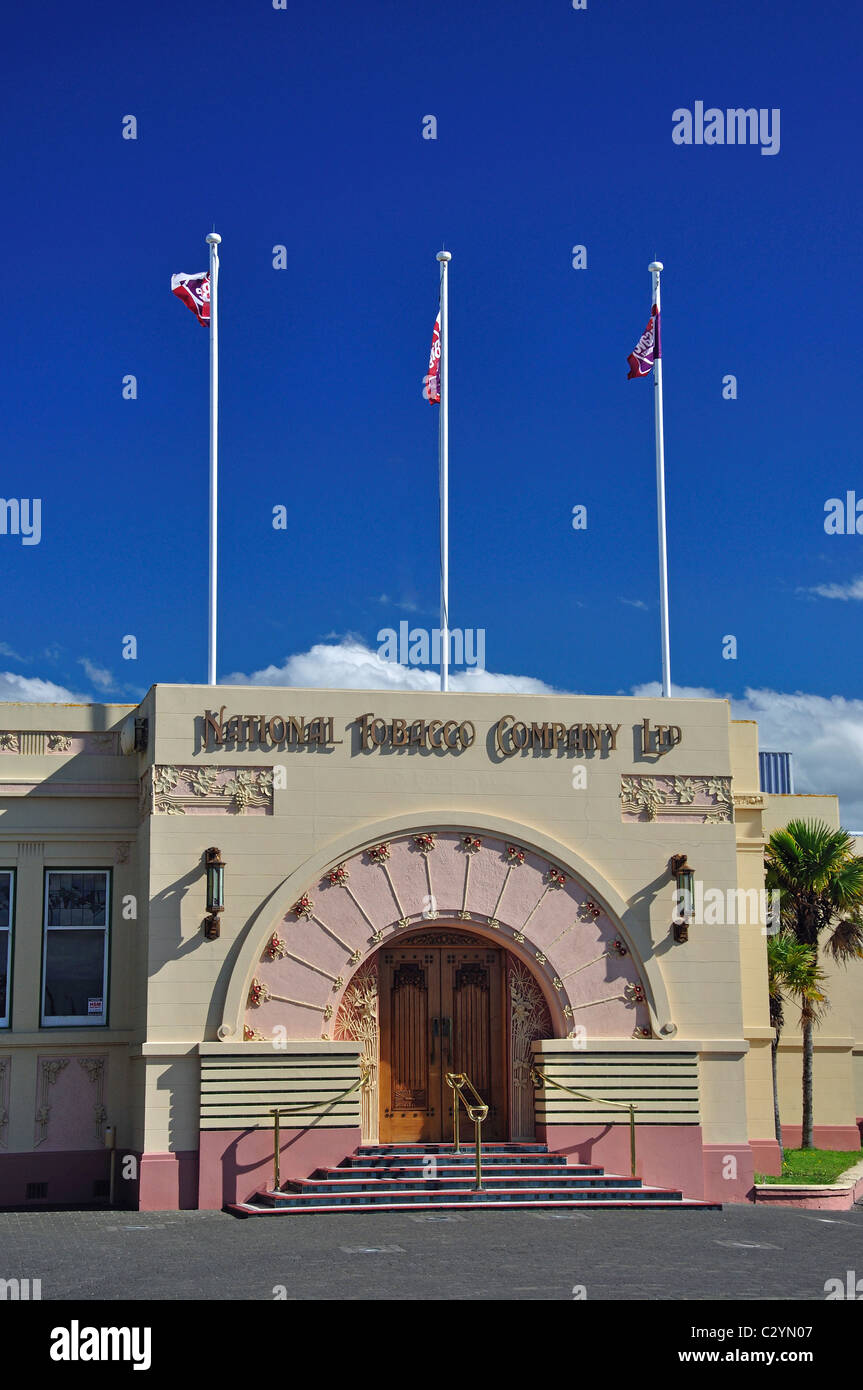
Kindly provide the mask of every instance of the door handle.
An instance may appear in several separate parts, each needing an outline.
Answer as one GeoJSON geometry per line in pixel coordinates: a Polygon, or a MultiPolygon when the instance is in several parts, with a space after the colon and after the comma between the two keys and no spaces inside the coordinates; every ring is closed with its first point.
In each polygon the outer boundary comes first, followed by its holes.
{"type": "Polygon", "coordinates": [[[430,1058],[431,1062],[435,1062],[435,1041],[439,1034],[439,1020],[436,1016],[432,1021],[431,1040],[431,1054],[430,1058]]]}
{"type": "Polygon", "coordinates": [[[441,1027],[441,1039],[446,1038],[447,1048],[447,1062],[452,1065],[452,1022],[451,1018],[443,1016],[440,1021],[441,1027]]]}

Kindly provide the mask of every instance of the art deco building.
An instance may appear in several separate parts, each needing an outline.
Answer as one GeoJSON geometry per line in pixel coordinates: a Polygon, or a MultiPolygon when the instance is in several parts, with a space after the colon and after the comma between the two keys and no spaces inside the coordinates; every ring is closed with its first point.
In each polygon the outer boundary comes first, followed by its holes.
{"type": "MultiPolygon", "coordinates": [[[[775,1171],[764,915],[758,908],[766,835],[796,814],[839,822],[835,798],[772,795],[760,791],[756,725],[731,721],[727,701],[367,692],[155,685],[139,706],[7,704],[0,707],[0,1203],[14,1205],[107,1200],[106,1130],[116,1140],[116,1200],[145,1208],[220,1207],[264,1187],[273,1169],[273,1109],[282,1108],[281,1178],[299,1178],[369,1142],[447,1141],[453,1125],[447,1071],[466,1072],[489,1107],[485,1138],[540,1140],[574,1160],[624,1170],[629,1156],[628,1102],[637,1105],[638,1172],[645,1181],[720,1201],[747,1200],[755,1171],[775,1171]],[[680,883],[695,884],[697,911],[683,922],[673,896],[680,883]]],[[[863,967],[831,979],[832,1009],[816,1035],[816,1141],[827,1147],[859,1148],[863,1093],[863,967]]],[[[800,1136],[800,1045],[790,1020],[780,1053],[782,1111],[789,1142],[800,1136]]]]}

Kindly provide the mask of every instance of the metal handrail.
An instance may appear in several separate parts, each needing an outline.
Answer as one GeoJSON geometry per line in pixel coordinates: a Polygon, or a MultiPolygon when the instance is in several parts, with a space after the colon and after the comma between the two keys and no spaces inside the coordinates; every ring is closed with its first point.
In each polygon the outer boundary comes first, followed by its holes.
{"type": "Polygon", "coordinates": [[[454,1153],[460,1153],[459,1124],[459,1101],[464,1104],[468,1117],[475,1123],[475,1191],[482,1191],[481,1142],[481,1127],[489,1112],[489,1106],[484,1102],[466,1073],[457,1073],[447,1072],[444,1077],[453,1092],[454,1142],[454,1153]],[[471,1104],[466,1100],[463,1091],[466,1087],[474,1098],[475,1103],[471,1104]]]}
{"type": "Polygon", "coordinates": [[[357,1090],[367,1087],[370,1083],[371,1067],[366,1063],[361,1063],[361,1074],[358,1080],[344,1091],[325,1102],[312,1103],[304,1102],[295,1102],[285,1107],[268,1108],[268,1112],[274,1116],[273,1134],[274,1138],[274,1152],[273,1156],[274,1170],[274,1192],[280,1189],[280,1151],[279,1147],[280,1129],[280,1116],[296,1113],[324,1112],[357,1090]]]}
{"type": "Polygon", "coordinates": [[[630,1137],[631,1177],[636,1177],[636,1141],[635,1112],[638,1107],[630,1102],[622,1103],[606,1098],[587,1094],[568,1087],[550,1077],[535,1064],[531,1068],[531,1080],[536,1085],[538,1081],[544,1085],[551,1085],[577,1098],[618,1108],[628,1110],[630,1118],[630,1137]]]}

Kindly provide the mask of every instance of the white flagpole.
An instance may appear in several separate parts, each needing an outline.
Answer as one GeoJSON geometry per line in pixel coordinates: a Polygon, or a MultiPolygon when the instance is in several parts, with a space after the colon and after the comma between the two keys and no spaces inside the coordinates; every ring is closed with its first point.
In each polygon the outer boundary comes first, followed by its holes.
{"type": "Polygon", "coordinates": [[[656,307],[655,346],[659,341],[660,353],[654,355],[654,386],[658,526],[660,585],[662,662],[662,696],[668,698],[671,694],[670,648],[665,486],[664,457],[664,433],[661,340],[659,317],[661,307],[660,296],[660,277],[664,264],[655,260],[648,266],[653,278],[653,303],[656,307]]]}
{"type": "Polygon", "coordinates": [[[218,281],[219,265],[218,246],[222,238],[213,231],[206,239],[210,247],[210,475],[209,498],[209,594],[208,619],[208,685],[216,685],[217,647],[217,549],[218,527],[218,281]]]}
{"type": "Polygon", "coordinates": [[[444,250],[436,255],[440,265],[440,386],[439,447],[440,531],[440,617],[441,639],[440,685],[442,693],[448,691],[449,685],[448,564],[448,338],[448,265],[452,255],[444,250]]]}

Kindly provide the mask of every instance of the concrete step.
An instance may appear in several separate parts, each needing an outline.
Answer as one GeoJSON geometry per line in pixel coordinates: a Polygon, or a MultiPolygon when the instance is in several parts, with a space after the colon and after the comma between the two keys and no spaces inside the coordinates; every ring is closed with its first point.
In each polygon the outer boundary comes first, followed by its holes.
{"type": "MultiPolygon", "coordinates": [[[[247,1217],[270,1216],[297,1216],[301,1214],[331,1214],[335,1211],[347,1213],[366,1213],[390,1211],[406,1211],[410,1212],[464,1210],[466,1204],[453,1201],[449,1196],[442,1200],[418,1200],[408,1205],[393,1202],[363,1203],[336,1206],[315,1204],[290,1207],[257,1205],[251,1202],[231,1204],[228,1209],[238,1216],[247,1217]]],[[[601,1202],[602,1210],[617,1209],[647,1210],[664,1209],[710,1211],[722,1211],[721,1204],[680,1198],[674,1200],[664,1196],[651,1196],[648,1200],[635,1201],[628,1198],[611,1199],[601,1202]]],[[[520,1200],[516,1205],[518,1210],[554,1209],[595,1210],[599,1204],[594,1200],[552,1198],[520,1200]]],[[[481,1192],[470,1205],[470,1211],[484,1210],[497,1211],[513,1209],[513,1204],[489,1199],[481,1192]]]]}
{"type": "Polygon", "coordinates": [[[485,1188],[478,1193],[473,1187],[439,1189],[433,1185],[398,1187],[382,1184],[373,1190],[350,1191],[300,1191],[260,1192],[255,1198],[255,1205],[273,1205],[284,1208],[314,1204],[335,1208],[342,1205],[391,1203],[401,1205],[420,1201],[433,1202],[440,1198],[456,1203],[470,1203],[477,1200],[512,1202],[560,1198],[570,1194],[597,1203],[623,1198],[637,1202],[660,1198],[676,1204],[682,1200],[681,1194],[660,1189],[621,1185],[595,1189],[563,1189],[541,1185],[534,1186],[485,1188]]]}
{"type": "MultiPolygon", "coordinates": [[[[473,1190],[473,1176],[441,1177],[428,1178],[419,1183],[414,1175],[395,1175],[388,1173],[380,1178],[329,1177],[321,1180],[315,1178],[299,1180],[283,1185],[283,1192],[330,1192],[334,1194],[358,1192],[374,1192],[386,1189],[397,1191],[458,1191],[473,1190]]],[[[592,1190],[608,1187],[641,1188],[640,1179],[609,1176],[560,1176],[530,1175],[524,1179],[483,1174],[483,1187],[490,1192],[521,1189],[592,1190]]]]}
{"type": "MultiPolygon", "coordinates": [[[[317,1181],[346,1178],[368,1179],[396,1177],[412,1177],[418,1181],[428,1178],[469,1177],[473,1175],[475,1165],[438,1163],[431,1173],[419,1165],[409,1164],[392,1164],[372,1166],[350,1162],[337,1168],[318,1168],[309,1177],[317,1181]]],[[[568,1164],[562,1160],[558,1163],[546,1165],[483,1164],[483,1172],[496,1179],[508,1177],[516,1179],[567,1177],[576,1176],[583,1177],[604,1176],[603,1168],[568,1164]]]]}

